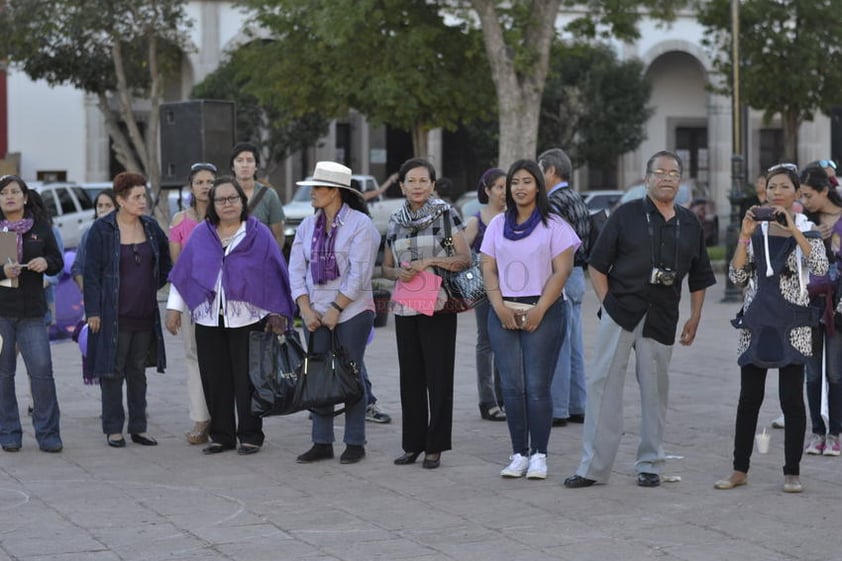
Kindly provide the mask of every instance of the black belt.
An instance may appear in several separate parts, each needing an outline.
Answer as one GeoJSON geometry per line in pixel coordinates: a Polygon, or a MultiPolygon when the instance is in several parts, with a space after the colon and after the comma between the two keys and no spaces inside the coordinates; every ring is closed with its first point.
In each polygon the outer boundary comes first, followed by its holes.
{"type": "Polygon", "coordinates": [[[503,297],[503,300],[506,301],[520,303],[525,304],[536,305],[541,297],[539,296],[523,296],[521,297],[503,297]]]}

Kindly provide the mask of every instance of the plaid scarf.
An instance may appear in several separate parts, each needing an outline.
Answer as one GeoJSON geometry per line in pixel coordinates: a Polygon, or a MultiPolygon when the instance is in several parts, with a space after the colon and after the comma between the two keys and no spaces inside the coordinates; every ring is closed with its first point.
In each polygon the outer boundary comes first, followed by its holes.
{"type": "Polygon", "coordinates": [[[411,210],[408,200],[395,214],[395,219],[399,225],[413,233],[425,229],[443,213],[449,209],[450,205],[439,199],[428,199],[422,207],[416,211],[411,210]]]}

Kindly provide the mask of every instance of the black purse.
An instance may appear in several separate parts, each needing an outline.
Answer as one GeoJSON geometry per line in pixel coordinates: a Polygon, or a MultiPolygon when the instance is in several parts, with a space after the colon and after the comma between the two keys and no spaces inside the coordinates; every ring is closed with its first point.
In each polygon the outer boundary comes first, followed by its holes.
{"type": "MultiPolygon", "coordinates": [[[[442,279],[442,284],[448,295],[448,299],[442,311],[444,312],[457,313],[471,309],[487,298],[484,282],[481,271],[480,256],[472,252],[470,266],[460,271],[450,271],[436,266],[436,272],[442,279]]],[[[448,256],[453,256],[454,250],[450,216],[443,218],[445,237],[442,244],[448,256]]]]}
{"type": "Polygon", "coordinates": [[[254,389],[251,402],[251,409],[253,414],[260,417],[289,414],[298,411],[293,406],[298,378],[296,370],[307,354],[300,340],[298,332],[294,330],[289,330],[280,336],[270,332],[256,331],[250,332],[249,349],[249,376],[254,389]]]}
{"type": "MultiPolygon", "coordinates": [[[[347,351],[339,344],[335,331],[331,331],[331,346],[326,352],[313,353],[313,332],[308,335],[308,354],[296,370],[297,380],[293,402],[295,410],[311,410],[334,406],[340,403],[351,405],[360,400],[364,394],[358,365],[348,357],[347,351]]],[[[344,407],[332,413],[338,415],[345,411],[344,407]]]]}

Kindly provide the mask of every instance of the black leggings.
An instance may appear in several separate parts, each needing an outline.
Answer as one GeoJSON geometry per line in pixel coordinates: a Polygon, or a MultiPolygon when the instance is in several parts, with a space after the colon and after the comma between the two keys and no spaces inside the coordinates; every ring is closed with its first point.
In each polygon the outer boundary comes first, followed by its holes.
{"type": "MultiPolygon", "coordinates": [[[[803,451],[806,422],[806,415],[803,395],[804,377],[804,365],[788,365],[779,369],[779,398],[785,421],[785,464],[782,471],[786,475],[799,475],[799,466],[803,451]]],[[[733,469],[737,471],[748,472],[755,436],[759,411],[764,399],[767,369],[749,365],[741,368],[741,388],[736,420],[733,469]]]]}

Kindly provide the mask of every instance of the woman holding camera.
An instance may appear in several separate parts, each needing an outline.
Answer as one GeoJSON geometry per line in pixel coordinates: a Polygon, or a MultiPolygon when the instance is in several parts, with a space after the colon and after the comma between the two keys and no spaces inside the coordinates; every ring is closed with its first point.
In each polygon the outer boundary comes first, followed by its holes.
{"type": "Polygon", "coordinates": [[[547,450],[552,421],[551,379],[565,332],[565,306],[560,294],[572,269],[574,253],[581,243],[573,228],[559,216],[551,214],[542,171],[534,161],[520,160],[512,165],[506,177],[506,211],[492,219],[486,231],[481,248],[484,280],[492,313],[488,314],[488,334],[500,372],[504,403],[512,446],[510,464],[501,471],[501,476],[512,478],[545,479],[547,474],[547,450]]]}
{"type": "Polygon", "coordinates": [[[766,177],[767,206],[750,208],[743,220],[739,239],[729,270],[729,278],[738,286],[746,288],[743,308],[733,324],[740,329],[738,349],[741,372],[741,388],[735,427],[733,472],[729,478],[715,482],[716,489],[729,489],[746,484],[758,415],[764,397],[766,373],[769,368],[779,368],[779,397],[785,420],[785,439],[784,492],[797,493],[802,491],[799,475],[806,421],[803,393],[805,363],[812,354],[811,328],[818,323],[817,313],[810,307],[807,286],[810,274],[823,275],[827,272],[828,262],[821,237],[813,224],[802,214],[794,212],[793,207],[798,197],[800,184],[797,167],[793,164],[780,164],[769,168],[766,177]]]}

